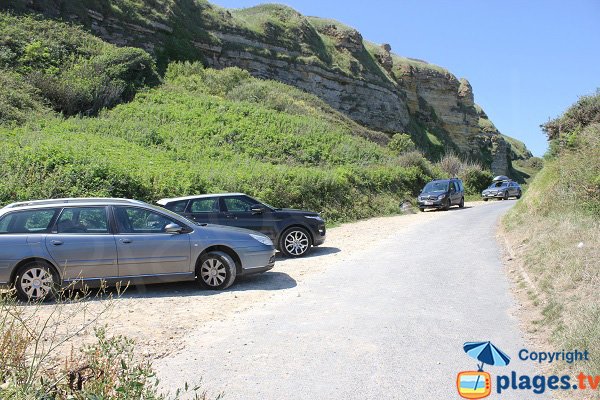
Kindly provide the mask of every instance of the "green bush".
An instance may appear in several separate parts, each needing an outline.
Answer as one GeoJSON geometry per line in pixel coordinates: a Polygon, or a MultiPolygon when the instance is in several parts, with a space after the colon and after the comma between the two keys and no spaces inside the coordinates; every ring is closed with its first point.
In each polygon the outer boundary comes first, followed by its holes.
{"type": "MultiPolygon", "coordinates": [[[[54,109],[68,115],[82,114],[87,115],[95,115],[100,109],[113,106],[121,102],[130,101],[138,90],[146,86],[156,85],[160,80],[151,57],[141,49],[131,48],[121,48],[105,43],[79,28],[66,24],[49,20],[41,20],[31,17],[14,17],[0,12],[0,67],[15,71],[36,87],[38,95],[46,99],[54,109]]],[[[24,120],[4,105],[4,114],[11,115],[11,119],[24,120]]],[[[15,98],[14,94],[11,100],[14,104],[15,98]]]]}
{"type": "Polygon", "coordinates": [[[600,123],[600,89],[597,90],[595,95],[581,96],[577,103],[572,106],[559,117],[549,121],[541,126],[550,141],[557,140],[562,140],[568,142],[574,140],[578,133],[584,127],[594,123],[600,123]]]}
{"type": "Polygon", "coordinates": [[[142,50],[131,48],[114,48],[106,51],[102,54],[64,67],[62,71],[56,74],[47,74],[36,72],[31,73],[30,77],[33,83],[50,102],[56,110],[68,115],[80,114],[89,115],[94,115],[103,108],[109,108],[121,102],[130,101],[138,90],[147,85],[155,85],[159,82],[159,78],[154,68],[154,63],[150,56],[142,50]]]}
{"type": "Polygon", "coordinates": [[[465,193],[468,195],[479,195],[483,190],[489,186],[493,178],[493,176],[491,172],[487,170],[483,170],[480,166],[471,164],[463,167],[458,176],[462,179],[465,187],[465,193]]]}
{"type": "Polygon", "coordinates": [[[0,124],[13,123],[23,123],[30,115],[37,115],[45,109],[41,98],[37,89],[27,82],[18,74],[10,71],[0,70],[0,86],[2,89],[0,92],[0,124]]]}
{"type": "Polygon", "coordinates": [[[412,140],[410,135],[402,133],[396,133],[392,138],[388,144],[388,147],[397,154],[401,155],[400,154],[413,151],[416,149],[415,144],[412,140]]]}

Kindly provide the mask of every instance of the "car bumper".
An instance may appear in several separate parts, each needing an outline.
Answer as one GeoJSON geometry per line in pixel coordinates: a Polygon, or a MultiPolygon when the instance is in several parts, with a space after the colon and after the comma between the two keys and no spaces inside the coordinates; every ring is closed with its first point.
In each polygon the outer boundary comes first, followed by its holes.
{"type": "Polygon", "coordinates": [[[435,208],[437,209],[445,207],[446,203],[446,202],[445,198],[441,200],[427,200],[423,201],[419,200],[418,203],[418,207],[423,209],[430,208],[435,208]]]}
{"type": "Polygon", "coordinates": [[[504,196],[504,194],[502,193],[498,194],[482,194],[482,198],[484,199],[497,198],[503,198],[504,196]]]}
{"type": "Polygon", "coordinates": [[[324,243],[326,238],[326,228],[324,224],[323,225],[319,225],[319,226],[316,231],[313,231],[313,244],[314,246],[318,246],[324,243]]]}
{"type": "Polygon", "coordinates": [[[247,249],[239,254],[242,266],[240,275],[244,275],[268,271],[274,267],[275,259],[275,250],[271,248],[272,249],[263,250],[247,249]]]}

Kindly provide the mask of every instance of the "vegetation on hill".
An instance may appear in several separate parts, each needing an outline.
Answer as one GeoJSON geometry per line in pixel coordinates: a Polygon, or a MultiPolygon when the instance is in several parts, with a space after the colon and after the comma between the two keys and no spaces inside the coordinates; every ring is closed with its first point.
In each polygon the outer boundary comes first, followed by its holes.
{"type": "MultiPolygon", "coordinates": [[[[200,63],[171,63],[161,85],[151,59],[142,50],[109,45],[73,26],[59,22],[1,14],[0,41],[3,51],[2,66],[15,71],[1,75],[11,90],[2,93],[0,139],[4,150],[0,156],[4,167],[0,175],[0,203],[25,199],[70,196],[121,196],[153,201],[161,197],[220,191],[244,191],[277,206],[308,208],[320,211],[331,221],[341,221],[397,212],[402,201],[413,197],[428,179],[445,175],[442,169],[426,161],[421,154],[401,157],[415,149],[408,135],[399,135],[391,147],[379,145],[388,141],[384,134],[364,128],[312,95],[280,83],[253,78],[246,72],[234,67],[220,71],[203,68],[200,63]]],[[[479,167],[478,176],[488,176],[479,167]]]]}
{"type": "Polygon", "coordinates": [[[534,322],[534,329],[542,331],[549,330],[550,342],[558,349],[588,349],[591,361],[585,367],[586,373],[600,375],[600,301],[598,295],[600,245],[600,146],[600,92],[592,96],[584,96],[561,116],[543,125],[550,141],[550,148],[542,170],[534,179],[524,197],[504,219],[504,225],[513,246],[524,263],[525,270],[533,282],[527,289],[534,305],[541,313],[541,319],[534,322]]]}
{"type": "Polygon", "coordinates": [[[140,48],[118,48],[88,34],[78,27],[53,21],[29,17],[15,17],[0,12],[0,72],[7,89],[0,94],[0,104],[5,105],[0,112],[0,122],[14,121],[23,122],[23,116],[18,110],[38,111],[43,108],[44,103],[50,107],[67,115],[93,115],[105,107],[111,107],[121,102],[131,100],[138,89],[147,85],[154,85],[160,82],[152,58],[140,48]]]}

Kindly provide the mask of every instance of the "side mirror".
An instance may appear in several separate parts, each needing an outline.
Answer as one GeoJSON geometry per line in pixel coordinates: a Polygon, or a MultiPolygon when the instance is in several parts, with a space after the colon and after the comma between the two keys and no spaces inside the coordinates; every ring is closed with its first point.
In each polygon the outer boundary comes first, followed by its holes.
{"type": "Polygon", "coordinates": [[[171,223],[167,225],[164,227],[166,233],[173,234],[178,234],[182,232],[183,230],[183,228],[177,224],[173,223],[171,223]]]}
{"type": "Polygon", "coordinates": [[[262,205],[258,204],[251,206],[251,212],[254,214],[260,214],[264,212],[265,210],[265,209],[262,205]]]}

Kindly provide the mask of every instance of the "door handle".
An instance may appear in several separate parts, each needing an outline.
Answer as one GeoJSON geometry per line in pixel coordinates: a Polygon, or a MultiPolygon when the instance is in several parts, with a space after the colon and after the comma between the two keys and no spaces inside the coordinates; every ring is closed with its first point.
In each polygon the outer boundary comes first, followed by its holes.
{"type": "Polygon", "coordinates": [[[57,240],[52,240],[51,243],[52,245],[57,246],[62,245],[63,243],[63,241],[57,240]]]}
{"type": "Polygon", "coordinates": [[[120,241],[125,244],[128,244],[132,242],[130,239],[121,239],[120,241]]]}

